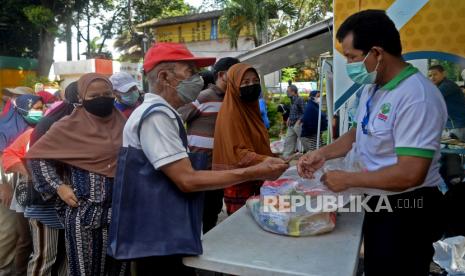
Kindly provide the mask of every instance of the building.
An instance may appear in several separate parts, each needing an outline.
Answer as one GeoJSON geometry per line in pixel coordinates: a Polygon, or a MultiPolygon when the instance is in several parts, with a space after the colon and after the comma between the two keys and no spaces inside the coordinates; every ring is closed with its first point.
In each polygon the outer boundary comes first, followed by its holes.
{"type": "Polygon", "coordinates": [[[213,56],[219,58],[229,56],[234,57],[247,52],[255,47],[253,36],[250,29],[246,29],[242,30],[237,44],[237,49],[230,47],[230,40],[220,29],[218,23],[223,11],[212,11],[203,13],[159,19],[154,19],[137,26],[140,28],[142,27],[149,28],[153,35],[155,42],[167,42],[184,43],[193,54],[197,56],[213,56]]]}

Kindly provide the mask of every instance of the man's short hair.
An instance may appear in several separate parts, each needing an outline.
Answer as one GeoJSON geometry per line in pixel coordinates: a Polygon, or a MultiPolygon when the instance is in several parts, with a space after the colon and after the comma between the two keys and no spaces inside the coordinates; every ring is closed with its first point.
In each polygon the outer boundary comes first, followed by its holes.
{"type": "Polygon", "coordinates": [[[298,93],[298,89],[296,85],[289,85],[288,88],[289,88],[296,93],[298,93]]]}
{"type": "Polygon", "coordinates": [[[429,70],[436,70],[442,73],[445,71],[443,66],[441,65],[434,65],[430,67],[429,70]]]}
{"type": "Polygon", "coordinates": [[[158,92],[155,88],[156,88],[155,85],[158,81],[158,73],[162,70],[173,70],[175,67],[175,62],[162,62],[160,63],[159,63],[152,69],[148,72],[147,71],[146,76],[149,88],[149,92],[151,93],[158,92]]]}
{"type": "Polygon", "coordinates": [[[219,59],[213,66],[213,71],[212,69],[214,80],[216,81],[218,77],[218,73],[222,71],[228,71],[230,67],[240,62],[239,59],[231,57],[226,57],[219,59]]]}
{"type": "Polygon", "coordinates": [[[393,22],[387,15],[384,10],[366,10],[354,14],[348,17],[339,28],[337,32],[336,37],[339,42],[343,41],[345,37],[351,33],[353,34],[353,47],[356,49],[362,50],[365,55],[374,47],[377,46],[382,48],[388,53],[399,58],[402,52],[402,48],[400,39],[400,35],[393,22]]]}

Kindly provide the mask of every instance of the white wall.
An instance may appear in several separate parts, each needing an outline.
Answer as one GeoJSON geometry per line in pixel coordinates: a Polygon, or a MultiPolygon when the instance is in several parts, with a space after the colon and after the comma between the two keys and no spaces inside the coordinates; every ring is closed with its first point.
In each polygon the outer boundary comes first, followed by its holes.
{"type": "Polygon", "coordinates": [[[194,42],[186,43],[186,45],[191,52],[196,56],[215,57],[219,59],[223,57],[235,57],[250,50],[251,49],[255,48],[253,39],[244,37],[240,37],[238,41],[238,45],[237,49],[230,47],[230,43],[229,39],[221,39],[215,40],[194,42]]]}

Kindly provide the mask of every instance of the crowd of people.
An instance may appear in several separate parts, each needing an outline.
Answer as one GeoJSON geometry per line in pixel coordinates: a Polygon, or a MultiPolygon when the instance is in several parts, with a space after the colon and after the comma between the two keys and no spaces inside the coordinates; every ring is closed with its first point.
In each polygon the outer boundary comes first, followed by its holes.
{"type": "MultiPolygon", "coordinates": [[[[202,217],[204,233],[214,227],[223,205],[223,188],[229,215],[244,205],[247,198],[258,193],[260,184],[264,179],[275,179],[288,167],[287,163],[271,153],[267,129],[261,115],[258,102],[261,94],[260,80],[257,72],[252,66],[240,63],[236,58],[224,58],[215,63],[215,58],[195,58],[184,45],[171,43],[157,43],[149,50],[143,63],[151,92],[144,94],[132,76],[121,71],[109,77],[95,73],[86,74],[67,86],[60,101],[48,92],[19,87],[5,91],[8,97],[0,123],[2,166],[0,233],[0,275],[127,275],[131,273],[129,262],[117,260],[106,253],[111,237],[109,231],[112,219],[112,195],[118,173],[117,169],[118,155],[122,147],[133,147],[141,150],[151,166],[168,177],[172,185],[184,193],[206,192],[202,217]],[[195,171],[188,157],[188,152],[205,154],[207,163],[203,170],[195,171]],[[199,68],[213,65],[212,78],[199,76],[199,68]],[[182,138],[184,124],[179,125],[176,119],[182,117],[186,125],[187,149],[182,138]],[[155,104],[159,104],[158,110],[146,118],[141,116],[155,104]]],[[[168,269],[184,274],[193,273],[181,264],[179,253],[171,258],[134,258],[135,270],[138,275],[150,275],[168,269]]]]}
{"type": "Polygon", "coordinates": [[[374,206],[380,196],[387,195],[390,201],[423,199],[424,208],[412,210],[396,208],[393,213],[366,213],[364,227],[365,275],[427,275],[432,255],[432,242],[441,237],[439,225],[442,195],[439,190],[439,139],[445,127],[453,129],[456,136],[463,140],[465,131],[465,95],[443,76],[444,69],[440,66],[430,67],[432,82],[401,58],[402,48],[398,31],[384,12],[370,10],[351,15],[340,27],[336,36],[348,61],[347,73],[354,82],[364,85],[354,127],[329,146],[317,145],[317,136],[327,128],[326,115],[320,116],[318,90],[311,93],[309,101],[306,105],[293,84],[287,88],[292,103],[286,119],[287,131],[283,157],[275,156],[271,151],[260,77],[255,67],[231,57],[219,59],[195,56],[181,43],[156,43],[149,49],[144,59],[144,69],[149,88],[146,94],[131,75],[120,71],[110,77],[95,73],[85,74],[57,95],[24,87],[6,90],[7,101],[0,119],[1,182],[0,187],[0,275],[131,275],[195,275],[195,271],[183,265],[182,256],[202,254],[201,232],[206,233],[216,225],[224,202],[229,216],[243,207],[248,198],[259,194],[262,181],[277,179],[286,169],[299,141],[307,153],[298,160],[297,168],[301,177],[312,178],[327,160],[344,156],[350,151],[356,151],[367,168],[362,172],[326,171],[321,180],[333,191],[340,192],[352,187],[363,188],[372,196],[367,205],[374,206]],[[199,71],[210,65],[212,71],[199,71]]]}

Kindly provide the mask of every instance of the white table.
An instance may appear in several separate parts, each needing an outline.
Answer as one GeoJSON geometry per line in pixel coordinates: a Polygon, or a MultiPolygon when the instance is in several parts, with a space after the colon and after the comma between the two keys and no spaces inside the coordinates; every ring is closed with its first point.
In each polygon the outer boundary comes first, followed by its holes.
{"type": "Polygon", "coordinates": [[[213,271],[236,275],[302,275],[341,276],[353,275],[356,273],[362,236],[363,213],[340,213],[337,218],[336,227],[333,232],[317,236],[307,237],[288,237],[267,232],[261,229],[253,219],[249,211],[244,207],[209,232],[203,238],[203,246],[204,252],[202,256],[184,258],[184,264],[188,266],[213,271]]]}

